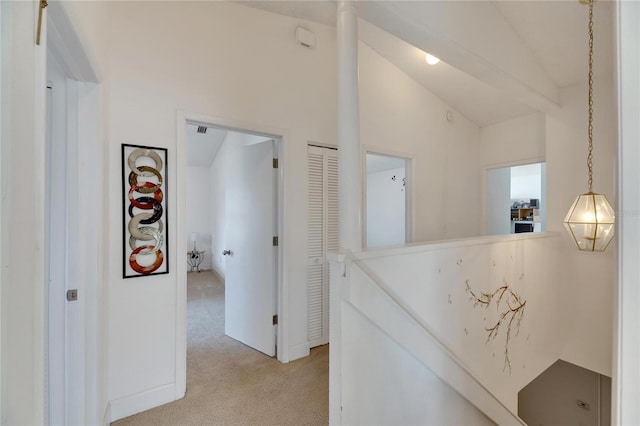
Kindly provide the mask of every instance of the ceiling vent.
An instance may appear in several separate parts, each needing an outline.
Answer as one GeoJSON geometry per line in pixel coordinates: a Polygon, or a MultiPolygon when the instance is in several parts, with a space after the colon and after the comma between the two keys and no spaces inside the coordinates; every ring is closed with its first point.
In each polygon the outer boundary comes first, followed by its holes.
{"type": "Polygon", "coordinates": [[[206,134],[207,130],[207,127],[205,126],[198,126],[197,131],[197,133],[206,134]]]}

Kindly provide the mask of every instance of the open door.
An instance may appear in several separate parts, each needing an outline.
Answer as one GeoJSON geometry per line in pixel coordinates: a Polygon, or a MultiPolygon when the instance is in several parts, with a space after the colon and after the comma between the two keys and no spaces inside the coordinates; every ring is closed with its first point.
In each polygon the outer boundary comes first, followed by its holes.
{"type": "Polygon", "coordinates": [[[225,201],[226,240],[225,289],[225,334],[270,356],[276,356],[276,340],[274,318],[276,311],[276,264],[277,248],[274,244],[276,225],[276,170],[273,166],[275,143],[272,139],[257,143],[255,136],[245,135],[229,147],[229,163],[225,201]]]}

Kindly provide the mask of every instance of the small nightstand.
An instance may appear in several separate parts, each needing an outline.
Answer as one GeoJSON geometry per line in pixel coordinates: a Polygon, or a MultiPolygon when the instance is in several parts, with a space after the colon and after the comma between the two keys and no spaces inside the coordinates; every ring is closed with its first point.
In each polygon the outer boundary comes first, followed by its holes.
{"type": "Polygon", "coordinates": [[[190,268],[190,272],[196,271],[201,272],[200,268],[200,264],[202,263],[206,251],[201,251],[193,250],[187,252],[187,262],[190,268]]]}

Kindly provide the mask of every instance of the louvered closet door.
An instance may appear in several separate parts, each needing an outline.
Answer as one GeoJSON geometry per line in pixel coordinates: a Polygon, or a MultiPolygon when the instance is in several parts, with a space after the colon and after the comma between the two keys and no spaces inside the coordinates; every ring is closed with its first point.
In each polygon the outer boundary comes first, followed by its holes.
{"type": "Polygon", "coordinates": [[[308,146],[308,185],[309,191],[308,210],[308,340],[311,348],[328,343],[329,339],[329,271],[328,263],[326,259],[327,251],[338,251],[338,171],[337,150],[308,146]]]}

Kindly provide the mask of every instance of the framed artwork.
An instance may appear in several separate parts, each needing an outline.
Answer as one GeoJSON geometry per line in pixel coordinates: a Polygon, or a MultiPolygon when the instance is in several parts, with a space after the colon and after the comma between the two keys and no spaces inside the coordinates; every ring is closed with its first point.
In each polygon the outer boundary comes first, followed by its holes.
{"type": "Polygon", "coordinates": [[[161,274],[169,273],[168,248],[167,193],[166,189],[167,175],[167,150],[163,148],[157,148],[123,144],[122,149],[123,207],[123,229],[124,233],[123,248],[123,278],[130,278],[161,274]]]}

